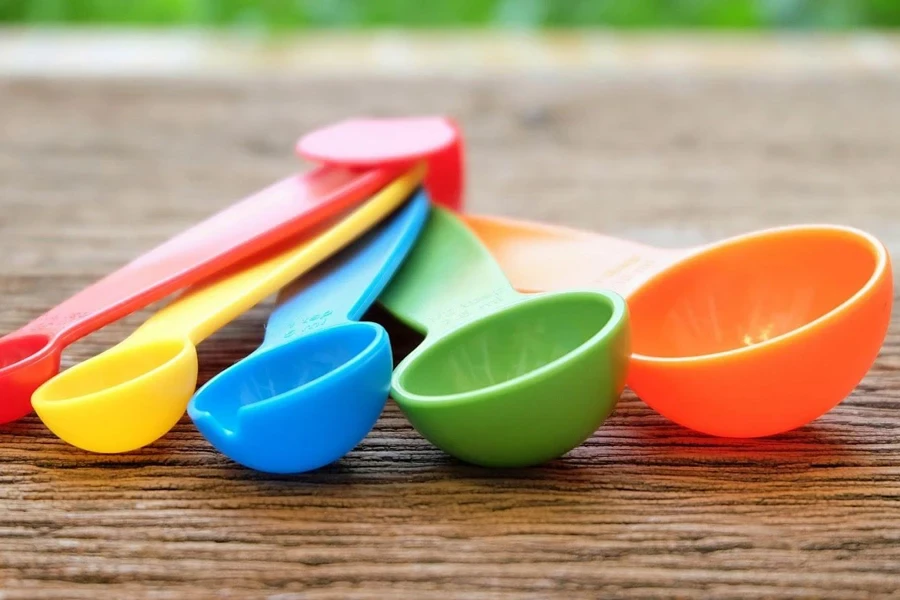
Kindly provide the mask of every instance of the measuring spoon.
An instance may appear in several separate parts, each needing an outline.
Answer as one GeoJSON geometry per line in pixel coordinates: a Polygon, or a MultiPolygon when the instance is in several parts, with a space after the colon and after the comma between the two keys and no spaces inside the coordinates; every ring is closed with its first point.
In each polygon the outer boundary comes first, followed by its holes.
{"type": "Polygon", "coordinates": [[[490,250],[517,289],[532,292],[589,284],[605,286],[627,296],[633,327],[633,349],[628,384],[641,399],[668,419],[699,432],[726,437],[760,437],[791,430],[818,418],[842,401],[864,377],[878,355],[890,321],[893,282],[889,253],[875,237],[854,228],[826,225],[798,225],[758,231],[697,248],[678,250],[652,248],[632,242],[565,228],[487,216],[466,216],[466,222],[490,250]]]}
{"type": "Polygon", "coordinates": [[[246,467],[273,473],[297,473],[312,470],[333,462],[351,450],[371,431],[387,400],[393,364],[391,348],[386,331],[378,324],[358,321],[381,292],[415,243],[429,213],[428,196],[422,191],[392,217],[280,293],[279,304],[267,323],[265,340],[257,351],[211,379],[189,402],[188,413],[201,433],[222,453],[246,467]]]}
{"type": "Polygon", "coordinates": [[[375,119],[350,119],[310,132],[298,141],[296,148],[299,155],[314,161],[335,166],[368,169],[389,164],[410,164],[419,158],[418,154],[409,152],[426,144],[431,150],[428,158],[429,170],[424,183],[432,202],[460,212],[463,206],[464,167],[462,134],[457,124],[447,117],[403,117],[375,119]]]}
{"type": "MultiPolygon", "coordinates": [[[[388,145],[369,144],[367,169],[345,168],[333,165],[318,168],[308,173],[289,177],[215,215],[166,242],[77,294],[18,330],[0,339],[0,423],[17,420],[31,411],[30,399],[35,389],[59,371],[61,352],[67,345],[112,322],[165,297],[265,248],[319,224],[368,198],[419,159],[430,161],[436,155],[442,179],[453,180],[453,175],[446,165],[445,155],[456,139],[443,120],[434,118],[408,122],[383,124],[376,133],[388,136],[396,134],[398,141],[388,145]]],[[[459,209],[461,197],[443,198],[459,209]]],[[[358,143],[365,143],[363,132],[355,138],[358,143]]]]}
{"type": "Polygon", "coordinates": [[[464,461],[484,466],[512,467],[534,465],[559,457],[585,441],[612,411],[623,388],[630,350],[627,310],[624,300],[616,294],[590,290],[567,291],[526,297],[515,292],[485,248],[457,217],[440,207],[434,207],[418,243],[379,301],[400,320],[427,334],[422,344],[399,364],[392,377],[391,394],[416,429],[437,447],[464,461]]]}
{"type": "Polygon", "coordinates": [[[420,166],[391,183],[370,200],[343,218],[319,229],[317,237],[291,240],[194,287],[150,318],[128,338],[117,346],[54,377],[37,389],[32,399],[35,412],[55,434],[72,445],[90,451],[106,453],[125,452],[139,448],[160,438],[180,419],[197,384],[198,366],[195,346],[227,323],[349,243],[370,228],[408,198],[424,176],[424,167],[420,166]]]}

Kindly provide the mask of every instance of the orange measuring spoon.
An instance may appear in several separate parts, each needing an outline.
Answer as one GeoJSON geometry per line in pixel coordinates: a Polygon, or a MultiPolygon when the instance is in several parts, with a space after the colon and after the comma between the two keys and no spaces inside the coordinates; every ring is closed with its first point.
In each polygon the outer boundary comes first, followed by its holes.
{"type": "Polygon", "coordinates": [[[848,227],[821,225],[791,226],[758,231],[690,250],[667,250],[571,229],[500,218],[465,215],[466,222],[491,251],[514,286],[524,292],[550,291],[589,284],[612,289],[627,298],[632,324],[632,356],[627,383],[642,400],[668,419],[697,431],[722,437],[755,437],[771,435],[797,428],[825,414],[849,395],[870,369],[884,341],[891,316],[893,287],[890,257],[885,247],[873,235],[848,227]]]}
{"type": "MultiPolygon", "coordinates": [[[[404,168],[419,159],[429,161],[457,142],[457,131],[440,118],[423,118],[412,122],[392,121],[379,129],[380,135],[393,134],[402,142],[382,147],[365,141],[366,131],[360,131],[357,142],[369,148],[366,169],[356,169],[325,165],[306,173],[290,176],[220,212],[171,239],[85,289],[18,330],[0,339],[0,424],[15,420],[31,412],[31,396],[38,387],[58,373],[62,350],[68,345],[101,327],[199,281],[257,252],[322,223],[367,199],[403,172],[404,168]]],[[[451,208],[459,208],[461,197],[445,197],[443,201],[456,203],[451,208]]],[[[453,178],[444,167],[444,178],[453,178]]]]}

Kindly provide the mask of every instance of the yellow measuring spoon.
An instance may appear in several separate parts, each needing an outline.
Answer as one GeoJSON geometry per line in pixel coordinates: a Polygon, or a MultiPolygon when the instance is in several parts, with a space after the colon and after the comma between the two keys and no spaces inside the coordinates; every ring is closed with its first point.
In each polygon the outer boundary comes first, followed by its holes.
{"type": "Polygon", "coordinates": [[[53,433],[70,444],[89,451],[104,453],[128,452],[151,443],[169,431],[182,416],[196,388],[198,371],[196,345],[235,318],[356,239],[389,214],[411,196],[426,174],[424,165],[419,165],[388,185],[359,208],[317,230],[317,237],[304,236],[303,241],[277,246],[187,290],[183,295],[150,318],[128,338],[113,348],[54,377],[37,389],[31,398],[34,410],[53,433]]]}

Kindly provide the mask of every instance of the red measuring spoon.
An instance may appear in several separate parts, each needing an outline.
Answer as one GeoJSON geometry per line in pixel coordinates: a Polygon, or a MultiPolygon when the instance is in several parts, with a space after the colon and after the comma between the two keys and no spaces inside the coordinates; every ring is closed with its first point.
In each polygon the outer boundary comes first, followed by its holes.
{"type": "MultiPolygon", "coordinates": [[[[418,160],[437,161],[438,181],[454,180],[453,174],[448,172],[446,153],[456,142],[457,131],[440,118],[424,118],[416,120],[379,123],[371,120],[359,132],[356,143],[366,147],[364,168],[345,168],[339,165],[323,165],[309,172],[288,177],[220,212],[171,239],[85,289],[18,330],[0,339],[0,424],[15,420],[31,412],[31,394],[59,371],[62,349],[84,336],[116,320],[276,243],[313,227],[362,202],[399,175],[405,166],[418,160]],[[370,132],[389,136],[394,142],[382,146],[364,139],[370,132]]],[[[457,209],[461,196],[444,193],[443,199],[457,209]]],[[[345,143],[354,142],[344,134],[345,143]]]]}
{"type": "Polygon", "coordinates": [[[443,117],[404,117],[380,119],[351,119],[311,132],[300,139],[296,147],[298,154],[308,159],[329,165],[357,168],[391,165],[407,168],[420,157],[420,153],[409,151],[421,146],[423,136],[427,131],[427,140],[433,144],[434,151],[430,154],[425,185],[433,202],[459,212],[463,205],[464,168],[462,135],[457,124],[450,119],[443,117]]]}

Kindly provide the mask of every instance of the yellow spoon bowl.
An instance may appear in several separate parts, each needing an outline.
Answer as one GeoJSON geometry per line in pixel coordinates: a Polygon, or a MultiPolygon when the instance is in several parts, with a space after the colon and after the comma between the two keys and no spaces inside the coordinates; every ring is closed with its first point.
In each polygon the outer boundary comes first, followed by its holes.
{"type": "Polygon", "coordinates": [[[85,450],[101,453],[127,452],[154,442],[170,430],[183,415],[197,385],[198,369],[196,345],[232,320],[355,240],[392,212],[413,194],[425,175],[425,165],[417,165],[360,207],[318,229],[315,237],[306,236],[275,247],[188,289],[183,295],[150,318],[128,338],[118,345],[61,373],[38,388],[31,398],[34,410],[53,433],[70,444],[85,450]]]}

